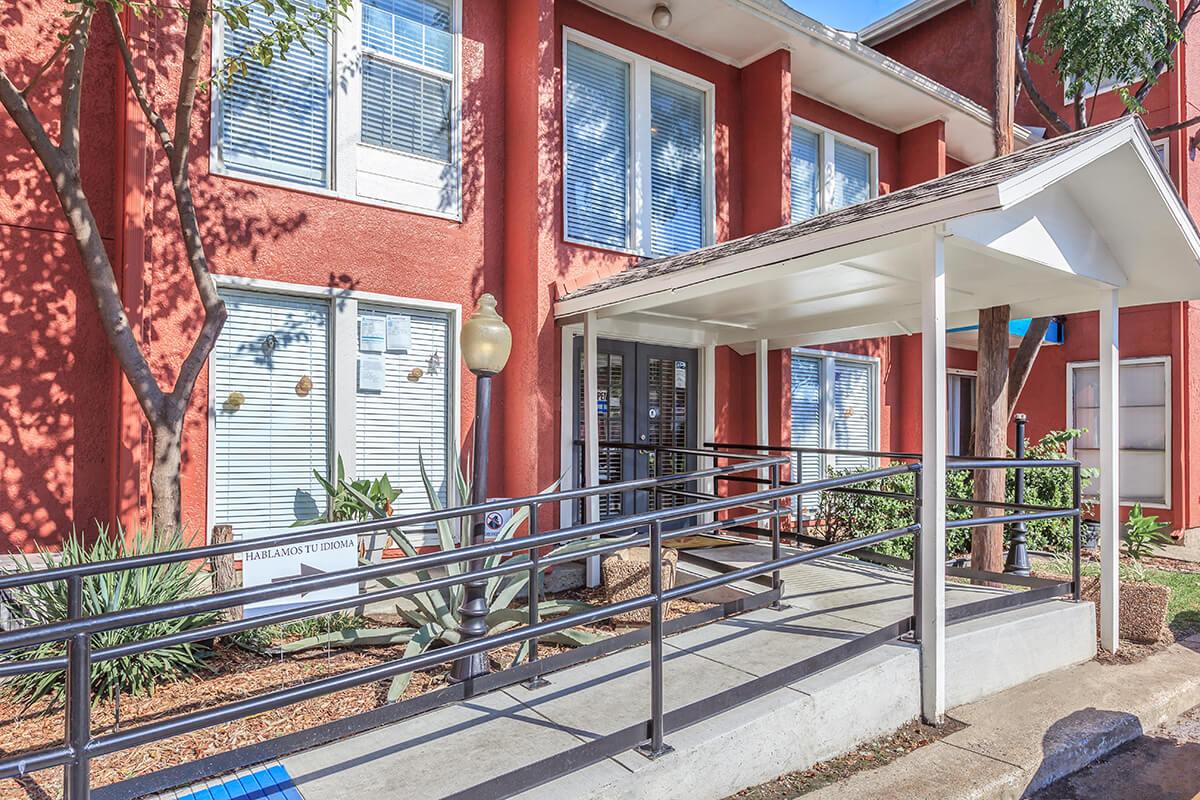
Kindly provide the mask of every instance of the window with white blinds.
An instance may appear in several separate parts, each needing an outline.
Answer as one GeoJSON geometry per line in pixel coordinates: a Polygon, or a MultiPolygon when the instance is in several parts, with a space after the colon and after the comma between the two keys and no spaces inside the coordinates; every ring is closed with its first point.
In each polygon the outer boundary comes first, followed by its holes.
{"type": "MultiPolygon", "coordinates": [[[[817,351],[797,349],[791,352],[791,408],[792,446],[824,449],[865,450],[877,449],[878,387],[878,365],[874,359],[851,358],[817,351]]],[[[807,453],[797,455],[796,469],[802,482],[816,481],[828,475],[831,469],[868,468],[874,462],[869,458],[855,455],[807,453]]],[[[816,508],[819,497],[805,495],[803,508],[809,512],[816,508]]]]}
{"type": "Polygon", "coordinates": [[[820,137],[816,132],[793,124],[791,135],[791,221],[795,223],[817,215],[820,207],[820,137]]]}
{"type": "MultiPolygon", "coordinates": [[[[1122,361],[1119,368],[1120,435],[1119,482],[1122,502],[1168,505],[1170,496],[1169,451],[1170,416],[1169,405],[1169,359],[1161,358],[1122,361]]],[[[1071,364],[1069,369],[1070,412],[1069,427],[1083,429],[1084,433],[1072,443],[1073,455],[1087,468],[1099,468],[1099,367],[1091,364],[1071,364]]],[[[1093,482],[1093,492],[1098,484],[1093,482]]]]}
{"type": "MultiPolygon", "coordinates": [[[[454,216],[459,212],[459,178],[457,128],[458,101],[456,39],[458,32],[454,0],[355,0],[348,20],[331,36],[309,34],[309,50],[296,45],[269,67],[251,66],[249,78],[237,80],[219,92],[219,114],[214,115],[215,168],[219,171],[326,188],[350,197],[383,201],[418,210],[454,216]]],[[[260,36],[269,19],[258,5],[248,7],[254,26],[231,31],[220,22],[219,55],[239,52],[260,36]]]]}
{"type": "Polygon", "coordinates": [[[791,222],[796,223],[817,215],[862,202],[875,197],[878,191],[877,170],[877,152],[874,148],[793,116],[791,139],[791,222]]]}
{"type": "Polygon", "coordinates": [[[871,197],[870,187],[872,180],[871,155],[863,149],[835,139],[834,152],[834,180],[833,207],[839,208],[863,202],[871,197]]]}
{"type": "Polygon", "coordinates": [[[631,251],[654,257],[678,253],[710,243],[712,210],[711,115],[712,85],[578,32],[567,30],[564,49],[563,115],[564,119],[564,238],[572,242],[631,251]]]}
{"type": "Polygon", "coordinates": [[[422,459],[443,503],[451,494],[448,482],[455,432],[453,318],[450,311],[409,303],[359,299],[353,293],[330,299],[237,289],[221,291],[229,309],[229,319],[211,359],[212,410],[212,524],[232,524],[237,536],[255,536],[327,513],[327,496],[313,474],[331,475],[337,456],[342,456],[348,478],[376,479],[385,474],[402,493],[392,505],[397,513],[417,513],[430,508],[418,465],[422,459]],[[388,334],[381,348],[360,341],[360,321],[374,318],[388,334]],[[368,382],[361,373],[361,359],[378,359],[383,369],[368,382]],[[350,363],[333,364],[334,353],[350,363]]]}
{"type": "Polygon", "coordinates": [[[326,473],[329,463],[329,302],[258,293],[223,291],[229,315],[212,355],[213,441],[212,445],[213,513],[216,522],[233,525],[236,536],[252,537],[287,528],[297,521],[316,517],[325,511],[325,495],[313,472],[326,473]],[[301,382],[306,376],[312,384],[304,391],[301,382]]]}
{"type": "Polygon", "coordinates": [[[630,66],[627,62],[602,54],[571,40],[565,45],[564,110],[564,188],[566,237],[572,240],[623,249],[630,248],[631,225],[630,190],[630,123],[629,102],[630,66]]]}
{"type": "Polygon", "coordinates": [[[397,513],[416,513],[428,510],[429,505],[420,472],[421,458],[443,504],[447,501],[447,445],[449,436],[450,390],[446,360],[450,345],[450,321],[447,315],[359,302],[357,315],[381,318],[386,326],[387,318],[404,317],[409,333],[408,348],[390,348],[382,354],[385,373],[383,388],[377,391],[359,390],[356,394],[355,445],[355,471],[358,476],[373,479],[387,473],[392,486],[403,492],[392,505],[397,513]]]}
{"type": "Polygon", "coordinates": [[[702,246],[705,242],[704,188],[705,184],[705,96],[702,91],[652,72],[650,89],[651,115],[651,255],[656,257],[674,254],[702,246]]]}
{"type": "MultiPolygon", "coordinates": [[[[290,48],[285,58],[278,58],[267,67],[251,60],[245,75],[238,75],[220,94],[219,113],[214,115],[219,125],[219,136],[214,136],[217,160],[225,170],[270,179],[326,188],[329,180],[331,53],[328,31],[315,28],[304,36],[304,43],[290,48]]],[[[270,30],[270,19],[260,5],[250,4],[245,8],[251,23],[234,30],[223,28],[222,52],[230,56],[246,52],[270,30]]]]}

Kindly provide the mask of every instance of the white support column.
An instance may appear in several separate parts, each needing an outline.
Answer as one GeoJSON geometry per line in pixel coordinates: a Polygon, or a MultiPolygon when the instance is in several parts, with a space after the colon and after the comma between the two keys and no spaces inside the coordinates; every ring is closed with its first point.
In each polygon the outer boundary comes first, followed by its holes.
{"type": "MultiPolygon", "coordinates": [[[[582,355],[584,376],[583,398],[584,444],[584,486],[589,487],[599,486],[599,464],[597,338],[595,312],[585,314],[582,355]]],[[[598,555],[587,559],[586,580],[588,587],[598,586],[600,582],[600,559],[598,555]]],[[[599,496],[593,495],[585,499],[588,523],[599,521],[599,496]]]]}
{"type": "Polygon", "coordinates": [[[1100,376],[1099,465],[1101,533],[1100,537],[1101,563],[1100,626],[1101,645],[1104,650],[1115,653],[1118,649],[1119,629],[1119,566],[1120,528],[1119,451],[1120,436],[1119,425],[1119,319],[1118,290],[1112,289],[1102,293],[1100,305],[1100,376]]]}
{"type": "MultiPolygon", "coordinates": [[[[716,440],[715,426],[716,422],[716,383],[715,379],[716,365],[716,345],[708,344],[702,348],[701,378],[702,382],[701,403],[701,447],[716,440]]],[[[715,480],[711,477],[703,480],[701,490],[705,494],[715,494],[715,480]]],[[[703,467],[720,466],[723,462],[713,460],[708,463],[699,465],[703,467]]],[[[705,515],[705,522],[712,521],[714,515],[711,512],[705,515]]]]}
{"type": "Polygon", "coordinates": [[[920,579],[920,617],[918,624],[920,639],[920,669],[922,717],[931,724],[940,724],[945,712],[945,536],[947,424],[946,407],[946,285],[943,234],[939,229],[932,237],[922,280],[922,468],[920,477],[922,498],[918,559],[920,579]]]}
{"type": "MultiPolygon", "coordinates": [[[[769,398],[768,391],[769,387],[768,366],[768,339],[759,339],[756,344],[756,444],[763,446],[769,445],[769,398]]],[[[765,480],[768,476],[768,469],[759,469],[759,477],[765,480]]]]}

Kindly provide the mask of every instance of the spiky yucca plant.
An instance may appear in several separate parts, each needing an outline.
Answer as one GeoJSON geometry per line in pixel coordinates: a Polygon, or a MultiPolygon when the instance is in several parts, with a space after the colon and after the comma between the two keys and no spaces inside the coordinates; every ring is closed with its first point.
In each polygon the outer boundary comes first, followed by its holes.
{"type": "MultiPolygon", "coordinates": [[[[288,643],[277,649],[281,653],[293,653],[318,648],[406,645],[404,658],[419,655],[436,644],[450,645],[460,642],[458,610],[463,604],[464,586],[458,585],[450,588],[416,593],[397,602],[396,613],[409,624],[402,627],[342,629],[288,643]]],[[[528,571],[490,578],[486,588],[488,634],[495,634],[529,623],[529,605],[509,608],[529,583],[528,571]]],[[[452,552],[470,537],[465,536],[468,520],[439,520],[437,527],[440,549],[452,552]]],[[[540,641],[572,647],[591,643],[606,638],[603,634],[573,628],[540,637],[540,641]]],[[[555,600],[539,602],[538,609],[541,619],[589,609],[589,605],[578,601],[555,600]]],[[[496,542],[512,538],[528,518],[528,508],[517,509],[496,536],[496,542]]],[[[441,510],[444,506],[421,457],[420,462],[421,477],[431,509],[441,510]]],[[[343,481],[342,486],[377,518],[387,518],[386,509],[343,481]]],[[[408,558],[417,554],[408,533],[398,528],[387,531],[390,538],[408,558]]],[[[388,701],[395,701],[404,693],[411,679],[411,672],[394,677],[388,693],[388,701]]],[[[520,563],[529,561],[528,553],[505,558],[501,554],[489,557],[483,562],[486,570],[502,563],[520,563]]],[[[454,476],[460,497],[470,497],[470,487],[455,458],[454,476]]],[[[585,550],[596,542],[586,541],[561,546],[552,551],[553,555],[585,550]]],[[[378,580],[386,588],[400,587],[405,581],[398,577],[378,580]]],[[[447,568],[449,575],[462,575],[466,564],[452,563],[447,568]]],[[[435,577],[428,569],[412,573],[418,581],[427,581],[435,577]]],[[[515,654],[513,664],[518,663],[528,652],[527,642],[515,654]]],[[[546,490],[553,491],[557,482],[546,490]]]]}
{"type": "MultiPolygon", "coordinates": [[[[83,606],[85,616],[164,603],[201,594],[200,565],[178,562],[88,577],[83,579],[83,606]]],[[[210,649],[200,644],[186,643],[123,658],[92,663],[91,676],[93,701],[114,696],[118,693],[149,694],[159,685],[191,674],[201,667],[210,649]]],[[[63,543],[60,553],[39,548],[36,560],[23,553],[16,556],[16,564],[4,572],[28,573],[43,568],[37,561],[50,565],[75,565],[184,548],[185,536],[177,529],[169,534],[140,533],[127,538],[123,530],[96,524],[96,535],[89,540],[74,530],[63,543]]],[[[64,580],[28,586],[8,593],[15,620],[23,626],[35,626],[67,619],[67,589],[64,580]]],[[[198,628],[214,622],[214,613],[186,615],[155,623],[100,632],[92,637],[92,651],[198,628]]],[[[64,673],[60,670],[15,677],[0,684],[0,691],[14,701],[31,704],[48,699],[52,705],[61,701],[64,687],[64,673]]],[[[64,642],[55,642],[3,655],[7,660],[22,660],[61,656],[66,652],[64,642]]]]}

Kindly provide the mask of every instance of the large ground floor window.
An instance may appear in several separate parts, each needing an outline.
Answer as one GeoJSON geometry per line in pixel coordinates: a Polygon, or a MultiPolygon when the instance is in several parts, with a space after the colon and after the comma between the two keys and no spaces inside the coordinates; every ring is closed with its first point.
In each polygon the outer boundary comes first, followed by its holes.
{"type": "Polygon", "coordinates": [[[420,473],[421,459],[444,503],[454,481],[448,479],[457,430],[456,307],[368,295],[344,294],[322,296],[318,291],[257,290],[223,287],[222,291],[230,316],[211,358],[210,457],[210,523],[232,525],[236,536],[260,536],[327,513],[327,496],[315,474],[333,475],[340,456],[348,479],[386,476],[401,493],[393,505],[396,514],[417,513],[430,507],[420,473]]]}
{"type": "MultiPolygon", "coordinates": [[[[791,351],[791,446],[796,447],[855,450],[873,450],[878,448],[879,388],[879,362],[873,358],[796,348],[791,351]]],[[[802,482],[815,481],[827,476],[831,470],[870,467],[874,461],[867,457],[801,452],[794,467],[802,482]]],[[[815,509],[819,498],[806,495],[803,500],[805,511],[815,509]]]]}
{"type": "MultiPolygon", "coordinates": [[[[1169,440],[1170,434],[1170,358],[1163,356],[1122,360],[1119,367],[1119,483],[1122,502],[1167,506],[1170,498],[1169,440]]],[[[1068,364],[1068,428],[1082,428],[1083,432],[1073,444],[1072,454],[1087,468],[1099,467],[1099,367],[1096,361],[1068,364]]],[[[1089,490],[1093,495],[1099,486],[1094,480],[1089,490]]]]}

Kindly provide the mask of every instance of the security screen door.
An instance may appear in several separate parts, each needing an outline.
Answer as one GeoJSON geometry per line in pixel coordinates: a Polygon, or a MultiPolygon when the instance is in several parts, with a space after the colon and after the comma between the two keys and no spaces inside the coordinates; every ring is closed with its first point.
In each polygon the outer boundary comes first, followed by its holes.
{"type": "MultiPolygon", "coordinates": [[[[603,446],[605,442],[633,442],[672,447],[695,448],[698,442],[697,403],[698,391],[697,351],[689,349],[603,339],[597,340],[597,409],[599,421],[599,473],[600,485],[638,478],[676,474],[697,468],[695,456],[603,446]]],[[[687,503],[686,497],[651,496],[646,492],[624,492],[600,497],[600,519],[687,503]]],[[[575,375],[574,391],[575,471],[578,486],[583,484],[583,398],[582,339],[574,340],[575,375]]]]}

